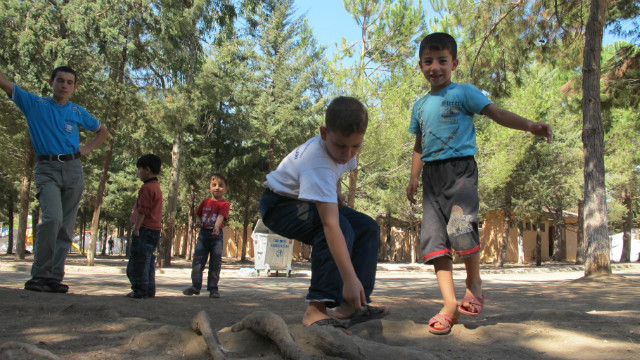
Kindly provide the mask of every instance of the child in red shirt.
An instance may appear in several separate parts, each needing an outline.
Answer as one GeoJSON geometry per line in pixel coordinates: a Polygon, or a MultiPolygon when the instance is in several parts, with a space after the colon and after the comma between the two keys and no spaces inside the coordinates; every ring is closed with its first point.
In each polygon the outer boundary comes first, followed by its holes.
{"type": "Polygon", "coordinates": [[[148,298],[155,297],[155,258],[154,253],[160,237],[162,210],[162,192],[159,185],[157,176],[161,167],[161,159],[153,154],[148,154],[139,158],[136,164],[138,168],[137,177],[144,182],[139,191],[137,200],[130,220],[134,225],[131,245],[129,262],[127,266],[127,275],[131,284],[132,291],[125,296],[133,298],[148,298]]]}
{"type": "Polygon", "coordinates": [[[183,294],[188,296],[195,295],[199,295],[202,286],[203,276],[203,271],[210,255],[211,261],[208,274],[207,289],[210,293],[209,298],[219,298],[218,285],[220,274],[223,243],[223,233],[222,229],[225,221],[228,217],[230,204],[223,199],[223,197],[227,190],[227,180],[225,176],[221,174],[213,174],[210,179],[210,187],[211,197],[202,201],[196,212],[196,225],[201,227],[194,252],[192,267],[192,286],[183,290],[183,294]]]}

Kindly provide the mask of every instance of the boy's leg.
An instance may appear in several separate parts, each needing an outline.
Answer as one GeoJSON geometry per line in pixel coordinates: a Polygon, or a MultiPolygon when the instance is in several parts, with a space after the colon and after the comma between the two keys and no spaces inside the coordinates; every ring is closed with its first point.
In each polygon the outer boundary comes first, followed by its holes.
{"type": "Polygon", "coordinates": [[[221,268],[221,261],[223,246],[223,234],[221,230],[218,236],[214,237],[214,242],[211,248],[211,260],[209,266],[207,286],[207,291],[211,292],[213,291],[218,292],[218,284],[220,276],[221,268]]]}
{"type": "Polygon", "coordinates": [[[317,242],[320,238],[324,238],[323,228],[315,204],[286,198],[267,190],[260,199],[260,210],[263,222],[271,230],[285,237],[298,240],[306,244],[313,245],[312,252],[312,275],[311,284],[307,297],[308,306],[301,322],[307,327],[317,321],[330,318],[326,311],[327,304],[335,306],[335,301],[339,300],[341,295],[342,281],[337,270],[335,263],[333,263],[333,270],[329,270],[329,274],[323,273],[319,269],[331,267],[326,255],[332,260],[325,240],[323,245],[321,241],[317,242]],[[317,291],[320,275],[332,277],[335,281],[332,285],[338,288],[337,295],[331,295],[317,291]],[[330,272],[335,272],[337,276],[332,276],[330,272]]]}
{"type": "Polygon", "coordinates": [[[155,263],[156,257],[154,254],[156,248],[157,248],[160,236],[160,230],[147,230],[147,238],[145,248],[148,253],[145,254],[149,262],[145,264],[147,283],[147,289],[145,295],[147,297],[155,297],[156,290],[155,279],[155,263]]]}
{"type": "Polygon", "coordinates": [[[340,215],[346,218],[353,232],[353,243],[351,251],[351,258],[354,269],[363,286],[367,300],[367,302],[371,302],[370,297],[374,287],[377,267],[377,261],[380,238],[380,232],[379,225],[371,217],[347,207],[342,207],[340,210],[340,215]]]}
{"type": "Polygon", "coordinates": [[[454,316],[457,311],[457,303],[452,273],[452,260],[447,256],[443,256],[437,258],[432,261],[443,300],[443,307],[440,312],[454,316]]]}
{"type": "Polygon", "coordinates": [[[64,268],[67,255],[71,246],[76,219],[77,212],[84,188],[84,175],[80,159],[78,159],[61,164],[64,170],[63,175],[64,182],[61,191],[62,221],[60,230],[57,235],[52,264],[52,278],[55,284],[61,282],[64,276],[64,268]]]}
{"type": "MultiPolygon", "coordinates": [[[[465,258],[463,259],[465,266],[467,276],[466,279],[466,291],[465,296],[470,295],[477,298],[483,298],[482,283],[480,275],[480,256],[478,252],[474,256],[465,258]]],[[[471,308],[474,305],[470,305],[468,301],[463,301],[460,305],[464,308],[473,311],[471,308]]]]}
{"type": "MultiPolygon", "coordinates": [[[[452,259],[447,256],[442,256],[432,260],[436,274],[436,276],[443,300],[443,307],[437,314],[448,314],[456,322],[460,315],[459,315],[457,302],[452,274],[452,259]]],[[[438,321],[429,325],[437,330],[443,330],[450,326],[449,324],[443,324],[438,321]]]]}
{"type": "Polygon", "coordinates": [[[147,292],[147,297],[151,297],[151,298],[155,297],[156,292],[155,275],[155,265],[156,257],[152,252],[150,260],[149,271],[148,269],[149,284],[147,292]]]}
{"type": "Polygon", "coordinates": [[[60,230],[63,218],[62,213],[61,191],[60,186],[62,180],[57,165],[50,162],[40,161],[35,164],[34,178],[37,189],[36,197],[39,201],[41,210],[41,218],[33,248],[34,258],[31,270],[31,279],[40,281],[41,288],[44,284],[45,279],[53,277],[52,269],[56,243],[56,238],[60,230]]]}
{"type": "Polygon", "coordinates": [[[131,289],[135,295],[140,293],[139,278],[137,274],[139,270],[140,266],[140,260],[143,256],[141,245],[140,236],[132,235],[132,239],[130,247],[130,252],[129,261],[127,265],[126,273],[131,285],[131,289]]]}
{"type": "Polygon", "coordinates": [[[193,256],[191,277],[192,281],[192,286],[195,290],[200,291],[202,287],[203,271],[208,259],[209,255],[209,250],[211,243],[209,236],[206,232],[211,230],[201,229],[198,236],[196,245],[193,256]]]}
{"type": "MultiPolygon", "coordinates": [[[[346,243],[352,243],[351,250],[351,260],[355,271],[364,289],[367,303],[371,302],[370,296],[374,288],[377,265],[377,260],[380,237],[380,232],[378,224],[370,217],[347,207],[342,207],[340,210],[340,216],[346,220],[350,226],[342,229],[345,234],[345,239],[349,238],[346,243]]],[[[356,311],[349,304],[342,302],[335,310],[337,318],[348,318],[356,311]]]]}
{"type": "Polygon", "coordinates": [[[155,265],[151,263],[153,257],[153,253],[158,240],[155,236],[157,232],[159,238],[159,232],[142,227],[140,229],[140,238],[139,253],[140,255],[134,263],[134,276],[136,284],[136,288],[134,290],[135,297],[147,297],[149,293],[150,275],[150,270],[153,265],[155,270],[155,265]]]}

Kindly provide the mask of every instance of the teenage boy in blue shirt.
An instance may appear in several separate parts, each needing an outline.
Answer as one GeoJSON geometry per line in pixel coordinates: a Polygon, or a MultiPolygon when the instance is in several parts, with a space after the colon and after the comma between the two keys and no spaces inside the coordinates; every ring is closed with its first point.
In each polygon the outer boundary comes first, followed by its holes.
{"type": "Polygon", "coordinates": [[[448,334],[461,313],[472,316],[478,316],[484,304],[484,298],[479,270],[480,250],[477,219],[479,204],[477,184],[478,180],[477,165],[474,158],[476,151],[476,138],[473,115],[480,114],[487,116],[502,126],[529,132],[551,141],[552,133],[550,126],[544,123],[534,122],[492,104],[483,93],[471,84],[456,84],[451,81],[452,72],[458,67],[456,40],[447,33],[433,33],[423,38],[419,50],[419,68],[431,86],[429,93],[415,103],[412,112],[409,132],[416,135],[412,158],[411,177],[406,191],[409,202],[414,203],[421,173],[423,186],[423,216],[420,241],[423,262],[433,264],[444,303],[439,313],[429,320],[429,331],[435,334],[448,334]],[[452,275],[452,248],[463,259],[467,275],[465,296],[458,307],[452,275]]]}
{"type": "Polygon", "coordinates": [[[66,293],[69,287],[61,282],[64,275],[64,264],[71,245],[77,212],[84,186],[84,176],[80,157],[87,155],[102,143],[109,134],[105,126],[88,113],[84,108],[68,100],[78,86],[76,74],[72,67],[62,66],[53,70],[49,83],[53,93],[52,97],[42,97],[29,93],[7,79],[0,70],[0,87],[25,115],[37,161],[35,165],[34,176],[37,189],[36,196],[39,200],[42,213],[34,248],[34,260],[31,272],[32,278],[25,283],[25,290],[66,293]],[[87,145],[79,145],[79,126],[96,133],[94,137],[87,145]]]}

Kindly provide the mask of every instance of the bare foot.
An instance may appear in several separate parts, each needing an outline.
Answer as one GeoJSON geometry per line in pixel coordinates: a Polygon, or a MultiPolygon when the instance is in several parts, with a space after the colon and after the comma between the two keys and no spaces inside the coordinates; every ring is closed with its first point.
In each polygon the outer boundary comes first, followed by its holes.
{"type": "Polygon", "coordinates": [[[324,319],[328,319],[331,317],[327,313],[326,306],[324,302],[310,302],[303,316],[302,322],[304,326],[309,326],[318,321],[324,319]]]}

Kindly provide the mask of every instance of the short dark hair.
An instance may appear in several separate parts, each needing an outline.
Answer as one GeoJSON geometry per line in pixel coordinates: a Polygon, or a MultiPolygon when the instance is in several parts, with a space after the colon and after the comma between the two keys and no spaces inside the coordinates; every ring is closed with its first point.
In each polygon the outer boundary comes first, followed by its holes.
{"type": "Polygon", "coordinates": [[[77,80],[77,75],[76,73],[71,67],[67,66],[60,66],[56,68],[52,72],[50,80],[51,81],[55,80],[56,76],[57,76],[58,72],[64,72],[73,74],[74,78],[74,84],[77,80]]]}
{"type": "Polygon", "coordinates": [[[365,106],[356,98],[344,96],[340,96],[331,101],[326,111],[325,118],[325,125],[328,132],[337,132],[344,136],[348,136],[354,133],[365,134],[368,123],[368,113],[365,106]]]}
{"type": "Polygon", "coordinates": [[[457,44],[455,39],[449,34],[440,32],[435,32],[437,33],[432,33],[424,37],[420,44],[418,57],[422,58],[423,51],[426,49],[435,50],[449,50],[452,56],[453,60],[457,59],[457,44]]]}
{"type": "Polygon", "coordinates": [[[220,173],[213,173],[210,177],[210,183],[215,178],[221,179],[224,183],[226,187],[228,184],[226,176],[220,173]]]}
{"type": "Polygon", "coordinates": [[[136,164],[137,168],[144,168],[149,167],[152,173],[159,174],[161,169],[161,165],[162,161],[157,155],[153,154],[147,154],[142,156],[138,159],[136,164]]]}

